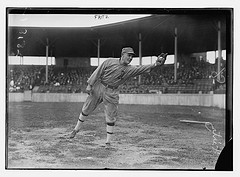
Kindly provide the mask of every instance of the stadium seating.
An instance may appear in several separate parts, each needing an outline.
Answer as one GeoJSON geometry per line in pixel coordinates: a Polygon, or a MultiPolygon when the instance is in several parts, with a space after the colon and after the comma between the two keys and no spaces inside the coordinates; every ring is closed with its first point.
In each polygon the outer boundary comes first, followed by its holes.
{"type": "MultiPolygon", "coordinates": [[[[177,82],[174,81],[174,65],[167,65],[157,70],[153,70],[151,74],[143,74],[141,77],[141,83],[138,82],[138,77],[132,78],[127,81],[124,85],[120,86],[120,93],[125,94],[160,93],[167,94],[165,93],[170,93],[174,94],[179,93],[183,94],[186,93],[209,93],[214,90],[213,83],[212,79],[209,77],[213,66],[206,67],[205,64],[202,68],[201,65],[193,66],[179,67],[177,77],[177,82]]],[[[68,68],[64,68],[53,66],[49,66],[48,83],[45,83],[45,66],[25,66],[21,65],[19,66],[10,66],[7,80],[9,84],[9,91],[19,91],[21,92],[25,90],[34,89],[34,93],[35,92],[40,92],[47,93],[45,92],[56,93],[80,93],[85,91],[87,80],[96,67],[68,68]],[[38,89],[34,88],[36,85],[38,89]]],[[[226,85],[221,85],[216,88],[214,93],[225,93],[226,89],[226,85]]]]}

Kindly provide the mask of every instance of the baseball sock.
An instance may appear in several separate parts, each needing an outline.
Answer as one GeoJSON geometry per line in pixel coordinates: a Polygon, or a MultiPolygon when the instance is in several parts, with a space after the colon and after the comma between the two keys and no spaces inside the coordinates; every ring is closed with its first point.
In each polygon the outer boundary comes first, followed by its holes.
{"type": "Polygon", "coordinates": [[[82,115],[84,114],[82,112],[79,116],[77,123],[74,129],[74,130],[79,131],[81,127],[81,126],[83,123],[86,117],[86,115],[82,115]]]}
{"type": "Polygon", "coordinates": [[[106,143],[110,143],[111,139],[113,135],[114,125],[114,123],[107,123],[107,128],[106,126],[107,134],[107,138],[106,143]]]}

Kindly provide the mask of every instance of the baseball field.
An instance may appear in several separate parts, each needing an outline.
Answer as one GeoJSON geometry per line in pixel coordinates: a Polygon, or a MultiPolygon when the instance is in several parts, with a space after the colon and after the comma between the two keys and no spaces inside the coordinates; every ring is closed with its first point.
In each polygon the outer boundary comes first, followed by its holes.
{"type": "Polygon", "coordinates": [[[106,137],[106,127],[103,109],[103,104],[85,121],[82,130],[78,133],[74,139],[67,138],[75,125],[83,103],[40,103],[24,102],[18,103],[14,103],[8,103],[7,109],[6,124],[7,131],[6,136],[6,157],[5,161],[8,169],[103,169],[107,168],[112,169],[167,169],[200,170],[204,169],[209,170],[213,170],[220,152],[224,148],[225,132],[225,110],[217,108],[209,107],[138,105],[119,105],[119,117],[116,125],[112,144],[111,148],[105,148],[104,144],[106,137]]]}

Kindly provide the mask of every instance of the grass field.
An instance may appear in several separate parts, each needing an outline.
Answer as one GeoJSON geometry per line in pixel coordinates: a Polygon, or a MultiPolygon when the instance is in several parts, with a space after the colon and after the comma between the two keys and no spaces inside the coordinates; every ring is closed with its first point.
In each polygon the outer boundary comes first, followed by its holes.
{"type": "Polygon", "coordinates": [[[82,103],[38,103],[25,102],[21,103],[8,103],[7,124],[8,131],[6,144],[7,150],[6,166],[10,169],[85,169],[101,169],[105,168],[116,169],[187,169],[200,170],[204,168],[208,170],[213,170],[219,154],[224,146],[225,124],[225,110],[216,108],[208,107],[172,106],[127,105],[119,105],[119,117],[116,126],[112,146],[109,150],[103,146],[106,138],[106,127],[102,104],[85,122],[82,131],[78,133],[74,139],[69,139],[68,136],[74,127],[76,123],[78,116],[81,111],[82,103]],[[216,130],[214,133],[222,135],[214,139],[213,132],[208,130],[204,124],[186,123],[180,122],[180,120],[189,120],[210,122],[216,130]],[[218,151],[212,149],[218,147],[218,151]]]}

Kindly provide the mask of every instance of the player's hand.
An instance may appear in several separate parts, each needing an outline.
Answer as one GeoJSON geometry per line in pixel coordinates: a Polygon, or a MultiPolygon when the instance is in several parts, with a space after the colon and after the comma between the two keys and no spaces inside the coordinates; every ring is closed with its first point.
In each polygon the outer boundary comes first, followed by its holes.
{"type": "Polygon", "coordinates": [[[92,94],[92,86],[88,84],[86,88],[86,92],[90,95],[92,94]]]}
{"type": "Polygon", "coordinates": [[[157,65],[155,66],[159,66],[164,65],[165,62],[167,57],[168,53],[161,53],[158,57],[155,64],[157,65]]]}

